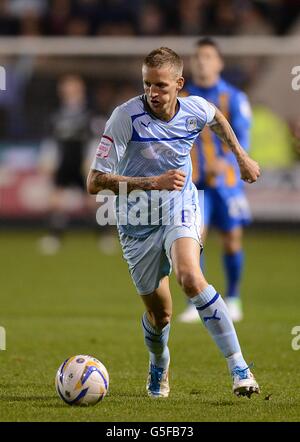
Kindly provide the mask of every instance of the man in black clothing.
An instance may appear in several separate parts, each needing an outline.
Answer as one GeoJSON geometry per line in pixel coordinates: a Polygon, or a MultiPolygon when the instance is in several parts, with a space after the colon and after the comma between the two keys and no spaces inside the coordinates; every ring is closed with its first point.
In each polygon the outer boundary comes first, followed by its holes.
{"type": "Polygon", "coordinates": [[[68,223],[69,190],[76,190],[83,200],[83,203],[88,211],[90,203],[86,196],[85,187],[84,163],[86,160],[86,150],[91,139],[90,122],[91,116],[87,108],[86,91],[84,82],[80,76],[74,75],[66,75],[59,80],[58,85],[58,93],[60,102],[60,106],[50,120],[50,136],[56,146],[56,166],[52,173],[53,188],[50,199],[49,206],[49,215],[48,222],[49,234],[41,240],[40,245],[41,251],[46,254],[54,254],[60,248],[62,234],[68,223]]]}

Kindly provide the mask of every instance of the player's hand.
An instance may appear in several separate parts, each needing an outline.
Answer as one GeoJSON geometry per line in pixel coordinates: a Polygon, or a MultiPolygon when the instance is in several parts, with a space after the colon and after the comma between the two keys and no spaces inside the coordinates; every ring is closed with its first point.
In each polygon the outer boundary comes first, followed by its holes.
{"type": "Polygon", "coordinates": [[[260,168],[257,162],[253,160],[245,153],[244,155],[238,158],[237,159],[239,166],[241,175],[241,179],[249,183],[251,183],[256,182],[260,175],[260,168]]]}
{"type": "Polygon", "coordinates": [[[180,190],[183,188],[185,181],[186,173],[178,169],[172,169],[174,170],[170,170],[163,174],[157,177],[156,183],[157,185],[157,190],[180,190]]]}

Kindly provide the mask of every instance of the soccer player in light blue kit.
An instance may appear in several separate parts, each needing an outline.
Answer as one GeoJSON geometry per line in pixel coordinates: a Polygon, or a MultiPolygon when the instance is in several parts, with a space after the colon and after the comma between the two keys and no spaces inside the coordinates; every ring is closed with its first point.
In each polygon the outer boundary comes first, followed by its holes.
{"type": "Polygon", "coordinates": [[[233,382],[233,392],[237,395],[249,396],[259,392],[259,386],[243,357],[237,336],[226,305],[218,292],[205,280],[199,265],[201,244],[197,190],[192,181],[192,169],[190,151],[195,140],[206,125],[225,141],[237,159],[242,179],[254,183],[260,175],[259,167],[241,147],[231,127],[222,113],[205,99],[195,96],[177,98],[184,85],[182,60],[172,49],[160,48],[151,52],[144,60],[142,70],[145,95],[136,97],[116,108],[107,123],[87,180],[88,192],[92,194],[109,190],[117,194],[117,214],[119,235],[124,257],[128,264],[133,281],[145,305],[145,312],[142,318],[142,327],[150,358],[149,373],[146,386],[149,397],[167,397],[169,393],[168,373],[170,360],[168,342],[172,309],[172,301],[169,286],[169,276],[172,267],[178,282],[196,308],[205,326],[226,360],[233,382]],[[137,190],[143,201],[147,195],[145,210],[140,210],[141,223],[131,222],[133,213],[138,213],[134,205],[137,190]],[[165,217],[161,214],[168,202],[171,213],[169,224],[165,222],[165,217]],[[150,207],[150,222],[144,222],[148,203],[150,207]],[[125,185],[128,198],[125,205],[121,190],[125,185]],[[162,192],[161,199],[157,201],[157,191],[162,192]]]}
{"type": "MultiPolygon", "coordinates": [[[[232,318],[236,322],[242,320],[243,316],[240,294],[240,284],[244,262],[244,257],[242,247],[242,240],[243,226],[250,223],[250,212],[244,189],[244,184],[240,178],[239,169],[235,156],[223,141],[207,128],[205,128],[195,142],[193,149],[191,153],[193,170],[193,181],[198,189],[204,190],[204,223],[205,227],[202,237],[204,241],[209,225],[217,228],[221,235],[223,250],[223,264],[227,285],[225,293],[225,300],[232,318]]],[[[184,96],[193,95],[201,96],[218,107],[231,124],[241,146],[245,149],[249,150],[249,132],[251,124],[251,109],[246,95],[223,79],[220,75],[224,65],[221,53],[216,43],[211,38],[202,38],[197,43],[191,60],[192,82],[188,82],[183,91],[184,96]]],[[[178,318],[183,322],[192,322],[199,319],[196,310],[190,302],[188,307],[178,318]]]]}

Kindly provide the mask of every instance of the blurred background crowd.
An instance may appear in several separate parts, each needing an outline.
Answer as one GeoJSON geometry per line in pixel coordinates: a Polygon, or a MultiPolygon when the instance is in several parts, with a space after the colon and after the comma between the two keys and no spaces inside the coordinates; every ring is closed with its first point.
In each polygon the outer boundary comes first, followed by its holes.
{"type": "Polygon", "coordinates": [[[32,36],[42,35],[47,36],[122,35],[186,35],[211,34],[215,35],[268,34],[284,34],[296,19],[299,11],[299,2],[295,0],[259,0],[255,1],[247,0],[0,0],[0,34],[11,36],[15,35],[32,36]]]}
{"type": "MultiPolygon", "coordinates": [[[[49,207],[49,190],[50,176],[58,157],[57,146],[58,133],[57,116],[64,101],[79,100],[86,114],[84,138],[84,166],[87,171],[106,120],[115,106],[143,92],[140,71],[142,58],[140,54],[135,56],[117,55],[47,55],[11,54],[2,50],[0,54],[0,65],[6,69],[6,90],[0,91],[0,224],[17,220],[28,221],[43,219],[49,207]]],[[[5,42],[15,37],[120,37],[130,36],[135,37],[192,36],[196,39],[200,36],[279,36],[300,35],[300,1],[296,0],[47,0],[0,0],[0,46],[5,47],[5,42]]],[[[300,193],[299,165],[300,157],[300,114],[297,110],[297,92],[291,89],[291,69],[299,59],[282,56],[255,55],[255,47],[252,56],[226,55],[225,62],[224,78],[245,91],[249,96],[253,113],[251,152],[265,170],[264,177],[255,189],[248,190],[255,221],[300,221],[300,211],[297,199],[300,193]],[[280,201],[289,202],[289,210],[281,210],[280,201]]],[[[185,56],[185,77],[190,78],[189,58],[185,56]]],[[[71,197],[74,211],[86,206],[71,197]]]]}

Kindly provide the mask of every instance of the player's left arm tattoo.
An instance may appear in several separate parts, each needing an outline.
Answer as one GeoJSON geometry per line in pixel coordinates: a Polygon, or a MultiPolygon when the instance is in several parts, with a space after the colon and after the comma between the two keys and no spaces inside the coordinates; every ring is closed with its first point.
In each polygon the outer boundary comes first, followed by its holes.
{"type": "Polygon", "coordinates": [[[225,117],[220,110],[216,108],[216,112],[213,123],[210,125],[210,129],[225,143],[231,150],[234,154],[238,162],[241,174],[241,178],[245,181],[251,183],[256,181],[260,175],[260,169],[258,164],[248,156],[247,152],[243,149],[238,140],[231,126],[225,117]]]}
{"type": "Polygon", "coordinates": [[[246,154],[245,150],[241,147],[237,138],[231,126],[225,117],[219,109],[216,109],[216,113],[214,118],[214,122],[210,125],[210,129],[230,148],[237,158],[241,157],[246,154]]]}

